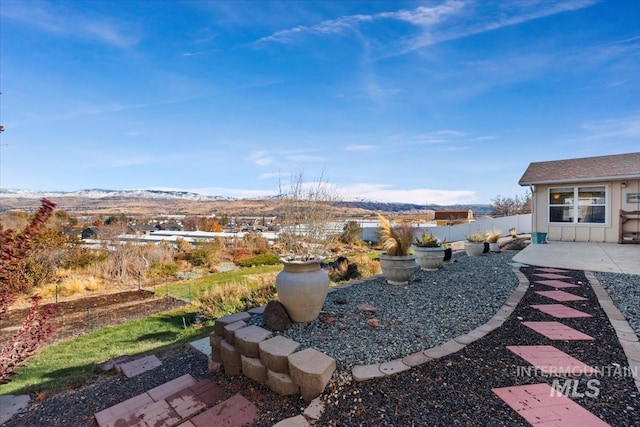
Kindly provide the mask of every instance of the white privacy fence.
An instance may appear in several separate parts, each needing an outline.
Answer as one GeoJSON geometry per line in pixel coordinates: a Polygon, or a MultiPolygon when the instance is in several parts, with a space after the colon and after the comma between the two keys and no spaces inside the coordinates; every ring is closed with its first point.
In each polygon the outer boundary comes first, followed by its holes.
{"type": "MultiPolygon", "coordinates": [[[[439,239],[449,242],[461,241],[466,240],[466,236],[471,233],[478,231],[502,230],[502,236],[509,236],[509,229],[515,228],[518,233],[531,233],[532,229],[532,218],[531,214],[524,214],[512,216],[495,218],[487,217],[482,217],[470,223],[447,226],[435,227],[419,227],[420,231],[428,231],[439,239]]],[[[377,234],[379,227],[368,224],[362,227],[362,239],[365,241],[377,242],[378,238],[377,234]]]]}

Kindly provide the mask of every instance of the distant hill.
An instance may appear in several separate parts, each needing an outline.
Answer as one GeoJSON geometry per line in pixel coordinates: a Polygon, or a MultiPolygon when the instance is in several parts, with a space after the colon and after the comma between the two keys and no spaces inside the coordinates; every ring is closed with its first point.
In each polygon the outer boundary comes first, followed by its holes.
{"type": "MultiPolygon", "coordinates": [[[[47,198],[56,203],[58,208],[78,214],[108,214],[123,213],[132,215],[141,214],[187,214],[199,215],[220,214],[246,216],[267,215],[276,215],[280,205],[278,198],[249,199],[238,199],[219,196],[207,196],[195,193],[180,191],[140,190],[119,190],[87,189],[70,192],[40,191],[12,189],[0,189],[0,211],[15,210],[35,210],[40,204],[40,199],[47,198]]],[[[371,201],[341,201],[333,204],[343,217],[368,216],[378,213],[411,214],[415,215],[431,211],[446,209],[471,209],[476,217],[490,213],[490,205],[483,204],[453,205],[442,206],[436,205],[419,205],[407,203],[390,203],[371,201]]]]}
{"type": "Polygon", "coordinates": [[[116,190],[94,189],[86,189],[69,192],[57,191],[45,191],[12,189],[0,189],[0,198],[32,198],[36,199],[47,198],[70,197],[80,197],[94,199],[119,198],[152,199],[179,199],[200,201],[205,200],[232,200],[230,198],[219,196],[208,196],[190,192],[182,191],[146,190],[116,190]]]}
{"type": "Polygon", "coordinates": [[[433,211],[446,209],[463,210],[472,210],[475,215],[485,215],[491,213],[491,205],[487,204],[467,204],[445,205],[437,205],[433,204],[427,205],[421,205],[406,203],[393,203],[369,201],[344,201],[336,203],[341,206],[355,208],[378,212],[401,213],[409,213],[414,214],[427,211],[433,211]]]}

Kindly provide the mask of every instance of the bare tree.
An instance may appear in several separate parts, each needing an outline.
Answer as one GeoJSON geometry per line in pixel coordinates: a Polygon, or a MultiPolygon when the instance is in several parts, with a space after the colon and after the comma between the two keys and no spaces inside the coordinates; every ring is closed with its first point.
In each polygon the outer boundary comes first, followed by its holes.
{"type": "Polygon", "coordinates": [[[525,195],[521,196],[516,195],[513,197],[503,197],[499,195],[492,200],[491,211],[491,215],[495,217],[517,215],[531,213],[532,211],[532,204],[531,195],[528,191],[525,195]]]}
{"type": "Polygon", "coordinates": [[[341,230],[336,230],[334,203],[337,199],[334,188],[325,180],[322,174],[316,182],[304,182],[303,171],[299,172],[292,176],[288,187],[279,182],[279,208],[283,224],[278,239],[278,245],[283,249],[285,257],[290,260],[304,261],[324,257],[339,239],[341,230]]]}

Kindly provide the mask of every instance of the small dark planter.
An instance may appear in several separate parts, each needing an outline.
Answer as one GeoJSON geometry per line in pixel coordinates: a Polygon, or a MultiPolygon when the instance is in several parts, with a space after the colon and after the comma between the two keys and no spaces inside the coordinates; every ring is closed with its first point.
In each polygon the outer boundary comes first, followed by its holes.
{"type": "Polygon", "coordinates": [[[444,261],[450,261],[452,257],[452,249],[450,248],[446,248],[445,250],[444,257],[444,261]]]}

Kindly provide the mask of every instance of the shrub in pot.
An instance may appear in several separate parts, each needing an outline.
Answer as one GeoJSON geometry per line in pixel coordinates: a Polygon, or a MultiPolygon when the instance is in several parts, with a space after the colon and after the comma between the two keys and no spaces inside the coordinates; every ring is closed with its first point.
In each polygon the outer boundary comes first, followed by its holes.
{"type": "Polygon", "coordinates": [[[489,244],[491,253],[492,252],[500,252],[500,247],[498,242],[501,236],[502,232],[501,230],[493,230],[487,233],[487,241],[489,244]]]}
{"type": "Polygon", "coordinates": [[[438,270],[443,265],[445,256],[445,248],[442,242],[430,233],[422,232],[420,238],[415,238],[413,245],[413,251],[416,257],[416,262],[423,270],[430,271],[438,270]]]}
{"type": "Polygon", "coordinates": [[[487,238],[487,233],[483,231],[476,231],[478,232],[471,233],[466,236],[466,240],[467,240],[464,244],[464,248],[467,256],[479,256],[483,255],[484,251],[484,244],[487,238]]]}
{"type": "Polygon", "coordinates": [[[317,318],[324,304],[329,288],[330,280],[326,271],[320,267],[330,249],[340,237],[334,228],[335,214],[330,204],[335,198],[331,189],[321,177],[318,182],[312,184],[304,183],[301,171],[292,181],[287,190],[280,189],[280,214],[284,219],[276,244],[281,251],[280,259],[284,269],[276,276],[276,288],[279,298],[293,322],[311,322],[317,318]]]}
{"type": "Polygon", "coordinates": [[[379,238],[379,244],[386,253],[380,254],[380,264],[383,276],[387,279],[387,283],[397,285],[407,284],[411,276],[417,268],[415,255],[410,253],[411,245],[414,238],[414,227],[407,225],[392,226],[388,219],[381,215],[377,215],[380,223],[379,238]]]}

